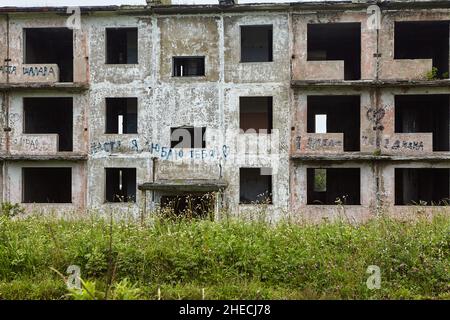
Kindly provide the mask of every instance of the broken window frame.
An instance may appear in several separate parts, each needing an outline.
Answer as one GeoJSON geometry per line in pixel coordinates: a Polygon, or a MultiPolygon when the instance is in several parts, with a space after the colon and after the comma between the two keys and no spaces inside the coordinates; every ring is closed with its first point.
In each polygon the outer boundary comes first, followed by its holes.
{"type": "Polygon", "coordinates": [[[172,59],[172,77],[175,78],[197,78],[206,77],[206,57],[204,56],[173,56],[172,59]],[[178,75],[177,69],[178,67],[179,66],[175,63],[179,60],[188,60],[190,59],[194,59],[200,61],[202,61],[202,65],[199,69],[201,73],[198,74],[178,75]]]}
{"type": "MultiPolygon", "coordinates": [[[[127,26],[123,27],[109,27],[105,28],[105,65],[122,65],[138,65],[139,63],[139,39],[138,37],[139,31],[137,27],[130,27],[127,26]],[[121,30],[119,31],[131,30],[129,31],[134,30],[136,31],[136,46],[135,61],[133,58],[132,62],[111,62],[113,61],[109,54],[108,32],[117,31],[121,30]]],[[[128,52],[128,42],[126,46],[128,52]]],[[[126,60],[128,60],[128,53],[127,51],[127,56],[126,60]]]]}
{"type": "Polygon", "coordinates": [[[240,63],[269,63],[274,61],[273,56],[273,30],[274,32],[273,24],[256,24],[254,25],[240,25],[240,63]],[[247,29],[245,28],[249,29],[254,28],[254,29],[261,28],[265,28],[269,30],[270,30],[269,38],[268,42],[267,51],[268,49],[267,56],[268,56],[267,60],[253,60],[248,58],[244,60],[243,39],[243,29],[247,29]]]}

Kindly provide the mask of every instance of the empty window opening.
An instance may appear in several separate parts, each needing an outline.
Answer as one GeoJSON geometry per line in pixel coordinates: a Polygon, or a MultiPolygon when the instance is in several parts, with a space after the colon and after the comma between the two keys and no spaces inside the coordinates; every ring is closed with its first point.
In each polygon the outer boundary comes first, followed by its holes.
{"type": "Polygon", "coordinates": [[[334,205],[338,204],[349,205],[360,205],[360,168],[307,168],[307,204],[312,205],[334,205]]]}
{"type": "Polygon", "coordinates": [[[315,133],[327,133],[327,115],[325,114],[316,114],[315,117],[315,133]]]}
{"type": "Polygon", "coordinates": [[[273,25],[259,25],[257,26],[241,26],[241,62],[269,62],[273,61],[273,25]]]}
{"type": "Polygon", "coordinates": [[[326,185],[327,179],[327,174],[326,176],[327,170],[325,169],[314,169],[314,192],[326,192],[327,190],[327,183],[326,185]]]}
{"type": "Polygon", "coordinates": [[[138,64],[138,32],[137,28],[106,28],[106,64],[138,64]]]}
{"type": "Polygon", "coordinates": [[[63,168],[45,167],[32,167],[28,168],[22,168],[23,194],[23,203],[72,203],[72,171],[70,167],[63,168]]]}
{"type": "Polygon", "coordinates": [[[205,139],[206,127],[191,127],[186,126],[182,127],[176,127],[170,128],[171,134],[171,148],[206,148],[206,141],[205,139]]]}
{"type": "Polygon", "coordinates": [[[271,170],[268,168],[240,168],[240,203],[243,204],[260,204],[258,203],[271,204],[272,202],[272,179],[271,170]]]}
{"type": "Polygon", "coordinates": [[[23,98],[24,110],[24,133],[33,134],[58,134],[58,151],[73,151],[73,99],[70,97],[58,97],[46,98],[41,97],[37,98],[23,98]]]}
{"type": "Polygon", "coordinates": [[[137,98],[106,98],[106,134],[130,134],[137,133],[137,98]]]}
{"type": "Polygon", "coordinates": [[[433,66],[438,70],[437,78],[448,78],[448,74],[444,76],[449,70],[449,21],[423,21],[419,22],[395,22],[394,50],[394,59],[433,59],[433,66]]]}
{"type": "Polygon", "coordinates": [[[208,215],[214,211],[214,195],[210,193],[186,193],[188,194],[172,195],[166,195],[161,197],[161,207],[166,215],[175,215],[175,217],[204,218],[208,217],[208,215]]]}
{"type": "Polygon", "coordinates": [[[344,137],[344,151],[360,151],[360,96],[308,96],[307,101],[307,132],[310,133],[333,133],[343,133],[344,137]],[[316,119],[319,114],[319,121],[316,119]]]}
{"type": "Polygon", "coordinates": [[[325,24],[308,24],[307,29],[307,61],[318,61],[333,60],[344,61],[344,80],[357,80],[361,78],[361,27],[360,23],[329,23],[325,24]]]}
{"type": "Polygon", "coordinates": [[[106,202],[136,202],[136,168],[105,168],[106,180],[106,202]]]}
{"type": "Polygon", "coordinates": [[[59,82],[73,82],[73,31],[67,28],[24,28],[25,49],[24,52],[25,56],[24,58],[25,64],[58,64],[60,75],[59,82]]]}
{"type": "Polygon", "coordinates": [[[205,76],[205,57],[173,57],[173,76],[176,77],[205,76]]]}
{"type": "Polygon", "coordinates": [[[395,205],[449,205],[449,175],[450,169],[422,168],[395,168],[395,205]]]}
{"type": "Polygon", "coordinates": [[[271,133],[272,127],[272,121],[273,99],[272,97],[240,97],[240,111],[239,115],[240,119],[240,129],[247,132],[271,133]]]}
{"type": "Polygon", "coordinates": [[[401,95],[395,96],[395,132],[400,133],[422,133],[431,132],[433,135],[433,151],[450,151],[450,143],[449,139],[450,133],[449,123],[450,119],[450,95],[442,94],[440,95],[401,95]]]}

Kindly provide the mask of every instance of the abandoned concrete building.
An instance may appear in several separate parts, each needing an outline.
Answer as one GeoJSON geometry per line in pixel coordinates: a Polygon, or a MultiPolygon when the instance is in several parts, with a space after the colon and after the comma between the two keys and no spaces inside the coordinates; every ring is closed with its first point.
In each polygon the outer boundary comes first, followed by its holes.
{"type": "Polygon", "coordinates": [[[218,218],[225,213],[240,217],[262,209],[269,218],[278,219],[286,215],[302,217],[315,221],[344,215],[359,222],[382,212],[400,216],[421,213],[449,212],[450,174],[450,82],[449,78],[450,42],[450,1],[357,1],[244,4],[226,0],[213,5],[173,5],[148,1],[147,6],[116,6],[68,8],[0,8],[0,91],[1,95],[0,184],[2,201],[21,204],[28,211],[78,212],[115,210],[139,216],[150,215],[159,208],[170,207],[181,215],[188,210],[200,215],[210,211],[218,218]]]}

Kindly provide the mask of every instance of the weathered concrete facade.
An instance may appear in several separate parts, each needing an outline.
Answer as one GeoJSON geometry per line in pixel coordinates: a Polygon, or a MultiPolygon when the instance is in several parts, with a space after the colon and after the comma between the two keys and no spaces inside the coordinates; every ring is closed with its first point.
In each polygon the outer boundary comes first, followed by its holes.
{"type": "MultiPolygon", "coordinates": [[[[450,81],[447,74],[426,78],[434,65],[433,59],[396,57],[394,50],[395,22],[446,22],[448,57],[450,9],[445,0],[426,4],[397,1],[373,7],[374,3],[353,3],[345,1],[332,5],[314,3],[217,6],[169,6],[81,8],[81,23],[74,28],[69,39],[64,31],[69,16],[63,8],[51,8],[45,12],[34,9],[0,9],[0,56],[4,62],[0,75],[2,116],[1,151],[2,201],[19,202],[29,210],[58,211],[115,210],[144,218],[175,196],[190,194],[200,195],[211,192],[214,197],[212,209],[218,219],[224,211],[239,217],[265,210],[267,216],[275,220],[288,215],[317,221],[342,215],[359,222],[384,211],[398,215],[450,211],[444,204],[450,196],[449,171],[406,171],[423,168],[450,169],[449,135],[450,81]],[[42,54],[33,40],[43,34],[35,28],[51,29],[64,45],[54,51],[73,50],[73,68],[64,60],[35,63],[42,54]],[[206,128],[203,146],[174,147],[172,131],[182,127],[206,128]],[[118,54],[120,60],[126,55],[127,63],[108,60],[120,50],[109,44],[108,30],[125,30],[126,49],[118,54]],[[245,41],[252,38],[263,39],[251,46],[250,60],[254,59],[269,34],[267,60],[244,61],[245,41]],[[270,103],[266,113],[250,105],[250,124],[245,119],[243,98],[267,98],[270,103]],[[260,114],[269,132],[239,132],[243,125],[248,127],[260,114]],[[196,61],[203,61],[197,75],[181,76],[196,61]],[[129,201],[109,201],[116,185],[129,201]],[[436,185],[441,189],[430,193],[415,188],[418,183],[436,185]],[[434,118],[424,117],[422,106],[431,109],[435,103],[439,108],[434,118]],[[326,115],[325,131],[314,125],[316,115],[326,115]],[[55,190],[55,197],[35,190],[40,180],[43,189],[55,190]],[[260,204],[259,191],[270,193],[268,203],[260,204]],[[126,110],[111,115],[115,103],[123,103],[126,110]],[[178,69],[176,58],[187,59],[196,58],[178,69]],[[61,173],[32,168],[71,168],[61,173]],[[319,182],[316,169],[328,170],[319,182]],[[413,205],[422,195],[427,204],[413,205]],[[326,39],[331,36],[339,40],[339,46],[326,39]],[[244,28],[249,27],[250,37],[245,37],[244,28]],[[269,30],[263,37],[256,32],[269,30]],[[340,57],[354,50],[355,55],[340,57]],[[250,168],[261,169],[257,175],[250,168]],[[68,112],[59,111],[63,104],[68,112]],[[134,29],[137,33],[133,44],[134,29]]],[[[440,23],[436,28],[443,33],[440,23]]]]}

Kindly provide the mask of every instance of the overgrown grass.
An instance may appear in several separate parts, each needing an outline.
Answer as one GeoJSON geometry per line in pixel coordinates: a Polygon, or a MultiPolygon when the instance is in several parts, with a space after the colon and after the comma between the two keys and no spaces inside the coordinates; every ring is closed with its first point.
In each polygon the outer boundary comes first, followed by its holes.
{"type": "Polygon", "coordinates": [[[355,299],[396,299],[400,298],[427,299],[450,299],[450,217],[438,216],[430,220],[419,218],[414,222],[404,222],[381,218],[356,226],[343,222],[325,223],[318,225],[298,225],[290,223],[271,225],[261,222],[225,221],[221,222],[201,221],[169,221],[159,220],[144,226],[130,221],[116,221],[112,225],[106,220],[94,217],[71,221],[34,217],[19,219],[0,217],[0,299],[41,299],[104,298],[104,292],[109,291],[109,298],[176,299],[355,299]],[[63,280],[52,268],[65,275],[68,265],[78,265],[81,269],[81,278],[90,285],[95,285],[97,292],[92,295],[70,296],[63,280]],[[378,265],[381,270],[381,289],[369,290],[366,285],[368,265],[378,265]]]}

